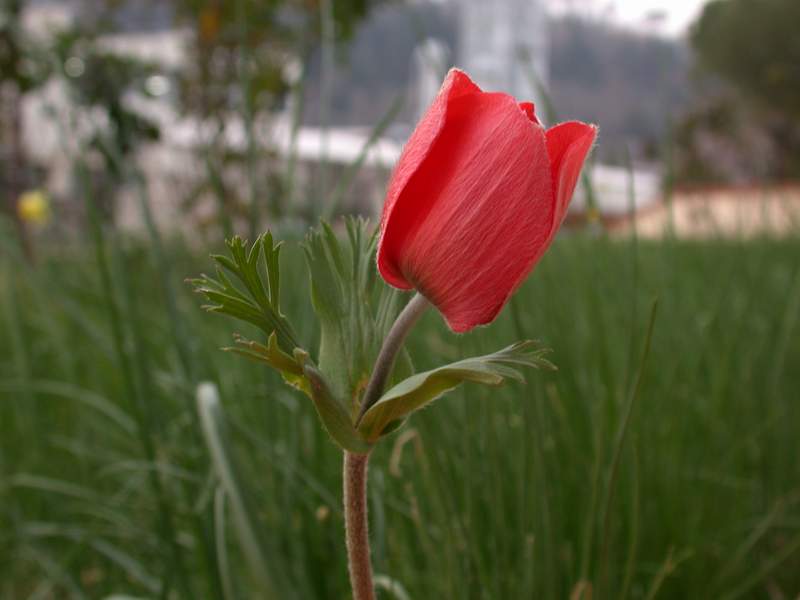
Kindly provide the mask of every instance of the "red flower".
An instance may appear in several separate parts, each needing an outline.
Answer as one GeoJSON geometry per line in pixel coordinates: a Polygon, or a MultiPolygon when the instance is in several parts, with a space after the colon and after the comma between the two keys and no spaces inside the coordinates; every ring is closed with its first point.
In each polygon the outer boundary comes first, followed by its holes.
{"type": "Polygon", "coordinates": [[[393,174],[384,204],[377,261],[380,273],[389,284],[402,290],[415,288],[440,310],[452,330],[459,333],[492,321],[548,248],[564,217],[583,164],[596,136],[596,126],[572,121],[545,130],[535,116],[533,103],[519,103],[508,94],[483,92],[464,72],[454,69],[449,72],[440,91],[406,145],[393,174]]]}

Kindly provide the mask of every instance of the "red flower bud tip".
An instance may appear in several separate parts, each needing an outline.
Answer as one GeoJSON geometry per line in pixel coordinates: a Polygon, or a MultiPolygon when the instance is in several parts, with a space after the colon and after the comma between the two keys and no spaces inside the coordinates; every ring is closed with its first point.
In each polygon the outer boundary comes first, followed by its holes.
{"type": "Polygon", "coordinates": [[[449,72],[440,91],[408,141],[391,178],[383,210],[377,260],[380,273],[389,284],[402,290],[415,288],[440,310],[453,332],[463,332],[492,321],[550,245],[564,217],[583,164],[597,134],[596,126],[574,121],[545,130],[535,116],[533,103],[519,103],[508,94],[483,92],[464,72],[454,69],[449,72]]]}

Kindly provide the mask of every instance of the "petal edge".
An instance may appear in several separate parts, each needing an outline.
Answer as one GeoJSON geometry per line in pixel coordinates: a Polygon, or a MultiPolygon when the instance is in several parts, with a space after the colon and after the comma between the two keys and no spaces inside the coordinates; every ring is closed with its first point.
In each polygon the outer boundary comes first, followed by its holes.
{"type": "Polygon", "coordinates": [[[551,235],[555,235],[565,216],[585,160],[595,140],[597,133],[597,126],[577,121],[570,121],[554,126],[546,131],[547,147],[550,162],[553,187],[553,195],[556,203],[551,235]]]}
{"type": "Polygon", "coordinates": [[[447,118],[448,105],[454,100],[467,94],[481,93],[481,89],[463,71],[454,68],[449,71],[438,94],[418,124],[405,146],[395,168],[389,183],[381,219],[381,233],[377,255],[378,269],[385,280],[391,285],[400,289],[411,289],[412,285],[407,281],[398,267],[389,257],[394,235],[393,230],[408,225],[404,223],[391,223],[393,213],[398,200],[414,174],[429,155],[433,146],[439,138],[447,118]]]}

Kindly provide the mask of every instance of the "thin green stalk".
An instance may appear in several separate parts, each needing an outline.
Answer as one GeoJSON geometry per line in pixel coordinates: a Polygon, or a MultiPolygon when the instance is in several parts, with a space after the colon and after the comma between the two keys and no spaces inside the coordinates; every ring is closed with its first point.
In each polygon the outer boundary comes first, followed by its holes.
{"type": "MultiPolygon", "coordinates": [[[[175,279],[172,264],[167,255],[150,206],[146,182],[142,173],[136,166],[129,166],[117,147],[108,143],[105,148],[109,156],[116,162],[121,173],[133,182],[136,188],[140,211],[147,230],[154,259],[154,267],[158,274],[166,305],[167,313],[184,386],[183,395],[186,409],[193,421],[192,433],[197,444],[202,444],[199,421],[195,410],[191,391],[196,383],[196,376],[191,354],[189,338],[183,317],[178,308],[176,291],[173,283],[175,279]]],[[[193,515],[193,525],[204,552],[204,557],[211,576],[211,584],[217,595],[221,594],[221,581],[214,550],[213,533],[204,521],[203,515],[198,512],[193,515]]],[[[190,465],[195,469],[207,469],[201,456],[190,465]]],[[[122,300],[127,304],[131,295],[127,289],[122,300]]],[[[130,305],[130,311],[136,311],[136,305],[130,305]]],[[[143,349],[139,349],[136,356],[142,356],[143,349]]],[[[138,341],[138,333],[134,329],[134,334],[138,341]]],[[[127,277],[123,281],[127,287],[127,277]]]]}
{"type": "Polygon", "coordinates": [[[594,445],[596,449],[592,473],[592,485],[581,547],[580,575],[579,581],[588,581],[590,561],[596,528],[596,510],[600,493],[604,452],[603,438],[596,428],[595,430],[595,441],[594,445]]]}
{"type": "MultiPolygon", "coordinates": [[[[367,467],[369,454],[355,454],[345,451],[343,479],[346,538],[350,578],[355,600],[374,600],[374,591],[367,517],[367,467]]],[[[364,394],[360,413],[356,422],[358,423],[369,408],[380,398],[393,367],[397,354],[402,348],[405,338],[429,305],[425,297],[417,293],[400,313],[385,338],[377,358],[364,394]]]]}
{"type": "Polygon", "coordinates": [[[421,316],[430,305],[426,298],[417,292],[404,308],[392,326],[384,341],[372,371],[372,374],[365,390],[359,415],[356,421],[357,426],[369,408],[377,402],[383,392],[384,386],[393,368],[396,356],[403,344],[407,335],[421,316]]]}
{"type": "Polygon", "coordinates": [[[638,453],[634,445],[632,448],[633,458],[633,476],[631,506],[630,527],[629,542],[627,551],[628,557],[626,562],[625,573],[621,590],[618,600],[626,600],[630,592],[632,584],[638,555],[639,539],[639,522],[640,504],[639,481],[639,464],[638,453]]]}
{"type": "Polygon", "coordinates": [[[233,600],[236,596],[234,592],[234,586],[230,575],[231,573],[230,561],[227,550],[225,492],[223,487],[218,485],[214,494],[214,517],[216,549],[216,555],[218,562],[218,569],[221,575],[221,596],[226,600],[233,600]]]}
{"type": "Polygon", "coordinates": [[[549,498],[550,491],[543,443],[543,439],[546,435],[543,421],[544,417],[540,399],[534,399],[535,411],[534,428],[534,452],[535,462],[538,467],[541,489],[539,493],[541,500],[541,507],[540,511],[543,542],[545,548],[544,553],[544,566],[545,576],[544,580],[545,598],[555,598],[556,594],[554,582],[557,574],[555,567],[556,549],[557,545],[554,538],[549,498]]]}
{"type": "Polygon", "coordinates": [[[618,477],[621,458],[635,404],[640,392],[644,369],[649,355],[657,311],[658,303],[656,299],[652,305],[645,342],[634,384],[628,397],[622,421],[618,430],[615,442],[603,511],[603,528],[602,545],[600,555],[600,573],[598,587],[601,593],[605,591],[608,575],[608,566],[611,532],[611,510],[618,477]]]}
{"type": "Polygon", "coordinates": [[[638,304],[636,296],[639,285],[639,274],[638,267],[639,249],[635,197],[635,182],[630,153],[626,148],[627,191],[629,216],[631,220],[631,286],[630,297],[631,307],[630,311],[631,317],[631,334],[629,346],[628,376],[626,380],[630,381],[630,374],[633,373],[635,360],[638,318],[638,304]]]}
{"type": "Polygon", "coordinates": [[[5,300],[3,304],[3,315],[11,340],[10,344],[13,370],[23,385],[20,386],[21,408],[17,413],[24,416],[25,424],[18,423],[19,430],[29,435],[36,435],[38,420],[36,398],[31,386],[32,382],[31,357],[27,338],[23,329],[24,321],[20,312],[19,296],[22,279],[15,281],[9,276],[10,269],[6,266],[7,262],[3,261],[0,271],[0,279],[10,282],[6,289],[5,300]]]}
{"type": "MultiPolygon", "coordinates": [[[[199,421],[195,410],[191,391],[196,383],[195,371],[191,357],[189,338],[183,317],[178,309],[176,291],[173,283],[175,279],[172,264],[168,257],[151,208],[144,174],[134,165],[129,165],[116,145],[109,143],[104,146],[109,157],[116,162],[119,170],[127,179],[132,181],[136,189],[140,212],[147,231],[153,256],[153,266],[158,274],[161,289],[165,300],[169,324],[178,358],[181,378],[184,385],[182,392],[186,410],[193,420],[191,431],[197,445],[202,444],[199,421]]],[[[202,548],[212,587],[217,595],[222,594],[221,581],[214,549],[213,532],[200,512],[194,512],[192,518],[193,526],[202,548]]],[[[137,364],[140,380],[144,386],[147,369],[141,364],[141,358],[146,354],[137,328],[133,327],[132,331],[136,347],[137,364]]],[[[126,292],[122,296],[125,311],[133,317],[137,310],[137,305],[129,302],[133,291],[129,289],[128,277],[123,277],[122,282],[126,292]]],[[[208,469],[202,456],[190,459],[191,467],[196,470],[208,469]]],[[[194,495],[194,490],[190,490],[188,495],[194,495]]],[[[152,422],[151,416],[147,418],[152,422]]]]}
{"type": "MultiPolygon", "coordinates": [[[[137,424],[137,433],[147,461],[151,464],[156,465],[156,454],[154,442],[149,433],[150,429],[148,424],[145,410],[137,389],[136,379],[125,349],[125,335],[123,327],[123,318],[115,300],[111,273],[106,255],[104,236],[100,219],[86,182],[88,178],[85,165],[79,163],[79,170],[84,189],[84,193],[94,245],[95,254],[112,332],[113,344],[122,376],[128,404],[137,424]]],[[[195,598],[184,564],[183,553],[178,544],[171,507],[156,469],[150,469],[148,473],[148,478],[158,506],[158,528],[171,553],[179,586],[184,598],[195,598]]],[[[172,570],[167,568],[165,575],[172,570]]]]}
{"type": "Polygon", "coordinates": [[[321,143],[318,168],[319,172],[319,190],[321,194],[326,194],[329,164],[329,111],[331,100],[331,94],[332,80],[334,75],[335,25],[333,10],[333,0],[320,0],[319,5],[319,13],[321,36],[320,96],[320,109],[319,113],[321,136],[321,143]]]}
{"type": "Polygon", "coordinates": [[[405,103],[402,95],[398,95],[384,115],[371,131],[369,137],[364,143],[357,157],[347,168],[337,183],[329,201],[324,206],[323,218],[328,220],[335,215],[345,196],[349,190],[356,176],[362,167],[370,150],[386,130],[394,121],[405,103]]]}
{"type": "MultiPolygon", "coordinates": [[[[183,379],[189,383],[195,383],[195,377],[190,348],[189,337],[183,317],[178,309],[177,296],[174,284],[175,279],[172,264],[168,257],[151,209],[144,178],[141,172],[134,171],[132,176],[136,184],[140,208],[145,224],[153,253],[155,266],[157,272],[164,297],[169,324],[183,379]]],[[[194,415],[191,394],[186,392],[185,396],[188,411],[194,415]]]]}
{"type": "Polygon", "coordinates": [[[240,48],[239,61],[239,83],[243,101],[243,109],[242,113],[246,142],[246,165],[249,195],[249,231],[251,240],[255,240],[258,234],[260,217],[258,176],[256,163],[257,155],[257,147],[254,128],[254,112],[250,71],[250,64],[251,56],[248,27],[244,0],[237,0],[236,7],[237,24],[239,29],[240,48]]]}
{"type": "Polygon", "coordinates": [[[796,554],[800,552],[800,533],[784,543],[780,551],[774,552],[770,558],[758,569],[754,572],[734,591],[724,597],[724,600],[735,600],[742,597],[746,593],[753,589],[757,584],[764,581],[768,574],[784,562],[796,554]]]}
{"type": "Polygon", "coordinates": [[[297,146],[300,128],[303,122],[305,107],[305,96],[308,70],[314,44],[306,40],[303,44],[302,50],[298,53],[301,57],[301,74],[290,93],[291,101],[291,119],[290,134],[285,179],[286,183],[285,204],[281,208],[282,213],[285,214],[294,209],[296,205],[295,200],[297,183],[296,178],[297,154],[297,146]]]}

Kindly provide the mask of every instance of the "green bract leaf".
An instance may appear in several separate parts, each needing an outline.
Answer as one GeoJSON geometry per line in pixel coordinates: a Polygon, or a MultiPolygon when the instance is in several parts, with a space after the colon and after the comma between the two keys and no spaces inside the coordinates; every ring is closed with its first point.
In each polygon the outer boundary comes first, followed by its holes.
{"type": "Polygon", "coordinates": [[[269,337],[267,346],[258,343],[238,335],[234,335],[237,346],[222,349],[258,361],[263,362],[280,372],[285,382],[291,386],[305,393],[310,397],[312,396],[310,385],[304,374],[302,362],[298,362],[296,358],[285,353],[278,347],[276,334],[273,332],[269,337]]]}
{"type": "Polygon", "coordinates": [[[330,383],[332,393],[343,402],[352,418],[358,415],[360,398],[368,379],[380,343],[401,307],[401,293],[380,284],[376,274],[374,255],[377,241],[376,232],[369,232],[367,222],[362,219],[347,219],[346,224],[347,240],[340,242],[329,225],[323,222],[320,227],[308,236],[304,245],[310,274],[312,302],[320,322],[321,340],[318,361],[319,368],[330,383]],[[373,312],[372,303],[377,303],[377,310],[373,312]]]}
{"type": "Polygon", "coordinates": [[[520,342],[492,354],[462,360],[436,369],[411,376],[388,390],[364,415],[358,426],[358,430],[365,439],[372,443],[376,442],[380,437],[397,428],[397,422],[406,418],[413,412],[423,407],[465,381],[469,381],[496,386],[502,384],[507,378],[522,381],[522,374],[514,367],[529,367],[551,369],[556,368],[543,357],[549,351],[537,347],[537,342],[528,340],[520,342]]]}
{"type": "Polygon", "coordinates": [[[256,325],[268,336],[276,334],[277,345],[285,352],[291,352],[299,346],[291,326],[280,310],[280,270],[279,266],[280,244],[274,244],[271,233],[267,232],[258,238],[248,251],[247,243],[237,236],[226,242],[231,256],[213,255],[212,257],[217,264],[216,279],[205,275],[190,281],[198,292],[204,295],[212,304],[205,307],[208,311],[224,314],[256,325]],[[260,263],[263,256],[266,274],[266,285],[260,273],[260,263]],[[243,287],[239,287],[229,278],[230,274],[243,287]]]}
{"type": "Polygon", "coordinates": [[[356,453],[365,453],[370,450],[371,444],[365,441],[354,426],[350,416],[342,403],[332,394],[327,382],[323,375],[310,361],[307,354],[298,349],[295,353],[295,359],[302,364],[305,376],[310,385],[311,395],[316,410],[326,430],[336,443],[346,450],[356,453]]]}

